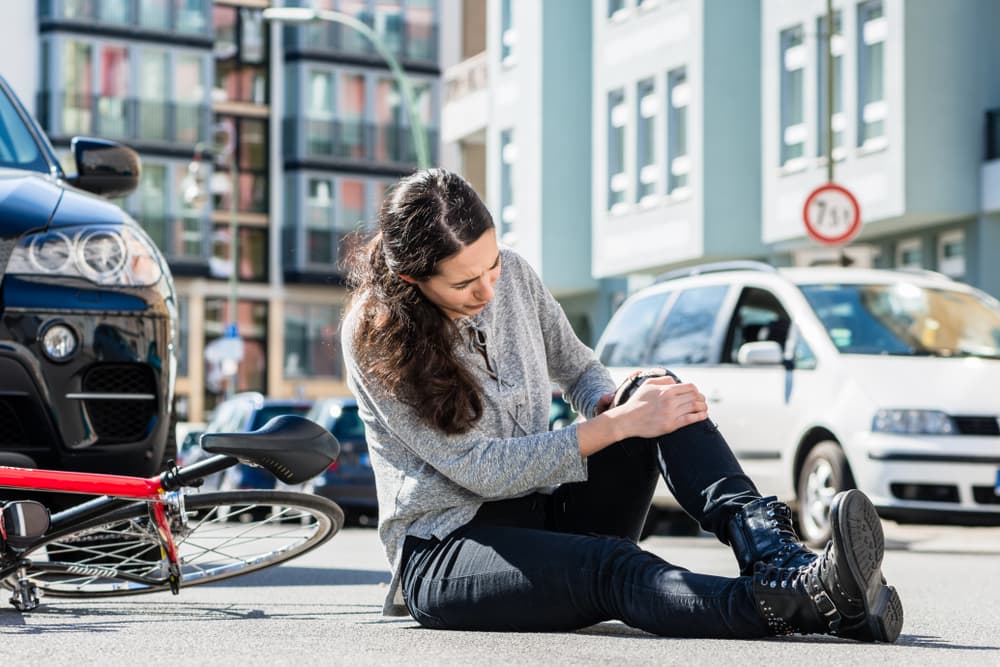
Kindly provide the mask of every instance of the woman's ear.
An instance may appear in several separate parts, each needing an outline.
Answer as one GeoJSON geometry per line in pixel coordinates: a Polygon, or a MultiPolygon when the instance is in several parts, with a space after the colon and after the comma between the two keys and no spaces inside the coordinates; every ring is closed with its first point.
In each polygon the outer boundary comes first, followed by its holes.
{"type": "Polygon", "coordinates": [[[403,274],[399,274],[400,279],[401,279],[406,282],[414,285],[418,283],[419,281],[407,275],[403,274]]]}

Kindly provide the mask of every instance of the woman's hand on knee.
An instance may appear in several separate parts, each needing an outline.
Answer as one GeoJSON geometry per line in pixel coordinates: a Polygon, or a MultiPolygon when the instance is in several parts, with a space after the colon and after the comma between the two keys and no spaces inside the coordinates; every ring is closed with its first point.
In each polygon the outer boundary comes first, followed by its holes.
{"type": "Polygon", "coordinates": [[[618,408],[627,414],[630,430],[635,430],[634,436],[651,438],[675,431],[689,425],[708,418],[707,403],[703,394],[692,383],[679,383],[671,376],[649,377],[640,385],[626,402],[618,408]]]}

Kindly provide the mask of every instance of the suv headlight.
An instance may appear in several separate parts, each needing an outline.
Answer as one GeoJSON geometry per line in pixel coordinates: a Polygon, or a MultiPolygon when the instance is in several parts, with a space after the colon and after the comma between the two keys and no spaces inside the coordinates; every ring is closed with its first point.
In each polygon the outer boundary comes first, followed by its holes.
{"type": "Polygon", "coordinates": [[[151,286],[163,276],[158,251],[143,232],[127,225],[111,225],[101,226],[89,225],[77,227],[62,227],[24,237],[12,253],[7,268],[7,274],[24,274],[80,277],[100,285],[137,286],[151,286]]]}
{"type": "Polygon", "coordinates": [[[908,434],[946,435],[957,433],[953,420],[945,412],[934,410],[908,409],[884,409],[876,412],[872,422],[872,431],[885,433],[908,434]]]}

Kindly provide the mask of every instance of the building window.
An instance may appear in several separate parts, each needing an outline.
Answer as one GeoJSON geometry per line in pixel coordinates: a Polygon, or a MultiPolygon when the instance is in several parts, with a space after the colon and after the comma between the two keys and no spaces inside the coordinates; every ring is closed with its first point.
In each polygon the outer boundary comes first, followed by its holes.
{"type": "Polygon", "coordinates": [[[668,156],[668,193],[671,197],[682,198],[689,194],[689,184],[690,162],[688,146],[688,111],[691,95],[685,67],[671,71],[668,75],[668,142],[667,146],[668,156]]]}
{"type": "Polygon", "coordinates": [[[129,86],[129,55],[126,46],[101,45],[99,52],[98,95],[97,103],[98,119],[97,133],[108,138],[124,138],[128,136],[128,110],[127,106],[129,86]]]}
{"type": "Polygon", "coordinates": [[[234,7],[216,4],[213,8],[213,22],[215,30],[215,42],[213,50],[216,63],[216,84],[215,99],[223,101],[233,101],[263,104],[267,103],[267,68],[265,62],[267,50],[267,35],[264,28],[261,10],[234,7]]]}
{"type": "Polygon", "coordinates": [[[964,278],[966,272],[965,249],[965,233],[961,229],[941,234],[937,240],[937,270],[950,277],[958,279],[964,278]]]}
{"type": "Polygon", "coordinates": [[[845,158],[844,135],[846,119],[843,109],[842,81],[844,44],[842,29],[841,12],[835,12],[832,39],[828,39],[827,16],[822,16],[817,20],[818,47],[817,51],[818,73],[817,85],[818,91],[818,152],[818,156],[827,156],[829,152],[827,141],[828,128],[832,119],[833,135],[833,158],[838,161],[845,158]],[[833,76],[832,115],[828,113],[827,105],[828,95],[828,53],[832,53],[833,61],[833,76]]]}
{"type": "Polygon", "coordinates": [[[923,268],[923,263],[922,242],[920,238],[911,238],[897,242],[895,256],[896,264],[896,268],[923,268]]]}
{"type": "Polygon", "coordinates": [[[516,224],[516,210],[513,180],[513,171],[517,156],[517,147],[514,141],[513,128],[500,131],[500,187],[501,199],[500,203],[501,239],[509,243],[516,224]]]}
{"type": "Polygon", "coordinates": [[[207,136],[203,111],[206,97],[205,69],[201,55],[177,53],[175,57],[174,91],[173,97],[175,101],[175,140],[183,143],[194,144],[207,136]]]}
{"type": "MultiPolygon", "coordinates": [[[[269,231],[267,227],[241,225],[237,227],[238,241],[237,279],[241,281],[256,282],[268,282],[268,257],[269,231]]],[[[212,255],[209,261],[210,274],[216,278],[227,279],[232,275],[233,269],[231,235],[231,227],[229,223],[217,223],[213,225],[212,242],[212,255]]]]}
{"type": "Polygon", "coordinates": [[[627,16],[628,12],[626,0],[607,0],[607,18],[614,20],[622,20],[627,16]]]}
{"type": "Polygon", "coordinates": [[[625,102],[624,91],[619,89],[608,93],[608,154],[607,158],[608,176],[608,209],[613,212],[619,211],[624,207],[627,187],[627,177],[625,165],[625,136],[628,112],[625,102]]]}
{"type": "Polygon", "coordinates": [[[435,22],[435,0],[407,0],[406,41],[406,53],[410,58],[433,61],[437,57],[436,38],[437,34],[435,22]]]}
{"type": "MultiPolygon", "coordinates": [[[[91,44],[75,40],[67,40],[64,45],[63,55],[64,89],[65,102],[62,106],[61,133],[65,135],[86,135],[92,133],[92,108],[94,92],[92,77],[93,51],[91,44]]],[[[57,88],[50,91],[53,95],[58,95],[57,88]]],[[[55,108],[60,107],[56,102],[55,108]]]]}
{"type": "Polygon", "coordinates": [[[232,173],[230,169],[234,151],[238,170],[238,188],[237,211],[247,213],[268,213],[268,200],[267,121],[262,119],[227,116],[217,116],[218,125],[225,128],[226,143],[216,156],[216,174],[212,181],[213,207],[215,211],[230,212],[232,204],[232,173]]]}
{"type": "Polygon", "coordinates": [[[796,169],[804,166],[804,149],[807,130],[804,120],[804,68],[806,60],[806,53],[803,41],[803,27],[799,25],[781,32],[780,38],[781,50],[781,72],[780,85],[781,107],[780,111],[781,127],[780,162],[787,169],[796,169]]]}
{"type": "Polygon", "coordinates": [[[375,0],[374,29],[388,49],[394,53],[403,53],[404,37],[404,29],[403,14],[400,0],[375,0]]]}
{"type": "Polygon", "coordinates": [[[513,24],[513,0],[501,0],[501,33],[500,37],[501,49],[501,65],[511,67],[516,61],[516,53],[517,33],[513,24]]]}
{"type": "MultiPolygon", "coordinates": [[[[268,303],[264,301],[237,299],[235,322],[244,345],[243,358],[237,366],[235,391],[258,391],[267,394],[267,348],[266,344],[268,303]]],[[[225,330],[233,321],[229,313],[229,300],[224,297],[207,297],[205,301],[204,344],[207,345],[224,334],[225,330]]],[[[222,364],[206,362],[205,370],[205,406],[210,412],[222,398],[226,390],[227,379],[222,364]]]]}
{"type": "Polygon", "coordinates": [[[339,379],[343,377],[340,353],[340,340],[338,326],[340,318],[339,306],[326,304],[305,304],[287,303],[284,310],[285,322],[284,332],[285,344],[283,369],[285,378],[311,379],[319,377],[339,379]]]}
{"type": "Polygon", "coordinates": [[[168,105],[167,100],[170,94],[169,61],[167,51],[160,49],[142,48],[139,53],[139,72],[137,105],[139,114],[139,138],[145,140],[166,141],[169,137],[168,105]]]}
{"type": "Polygon", "coordinates": [[[860,37],[858,41],[858,70],[859,129],[858,144],[863,148],[873,150],[886,146],[885,128],[886,106],[884,91],[884,44],[887,33],[887,21],[883,14],[882,0],[874,0],[860,5],[858,9],[859,15],[860,37]]]}
{"type": "Polygon", "coordinates": [[[636,198],[640,203],[647,204],[655,202],[658,192],[659,168],[656,159],[656,130],[659,102],[655,89],[654,79],[650,78],[641,81],[637,84],[636,145],[636,198]]]}

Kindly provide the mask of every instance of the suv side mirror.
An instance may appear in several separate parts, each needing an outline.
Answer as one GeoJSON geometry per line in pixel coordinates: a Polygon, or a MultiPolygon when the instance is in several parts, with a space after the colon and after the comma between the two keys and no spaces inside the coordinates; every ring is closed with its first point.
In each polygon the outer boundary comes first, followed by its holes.
{"type": "Polygon", "coordinates": [[[747,342],[739,348],[737,355],[737,360],[740,365],[752,365],[756,366],[765,365],[781,365],[783,362],[783,351],[779,343],[772,341],[747,342]]]}
{"type": "Polygon", "coordinates": [[[141,170],[141,161],[137,152],[132,149],[118,143],[95,138],[74,137],[71,142],[71,147],[77,167],[77,176],[68,181],[76,187],[109,198],[123,197],[134,191],[138,187],[141,170]]]}

